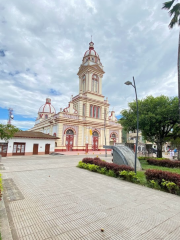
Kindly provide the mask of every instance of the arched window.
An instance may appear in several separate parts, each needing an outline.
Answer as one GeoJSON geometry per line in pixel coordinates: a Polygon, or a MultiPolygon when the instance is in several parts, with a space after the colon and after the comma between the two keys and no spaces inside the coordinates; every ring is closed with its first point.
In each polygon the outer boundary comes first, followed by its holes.
{"type": "Polygon", "coordinates": [[[74,135],[74,134],[73,130],[69,129],[66,131],[66,135],[74,135]]]}
{"type": "Polygon", "coordinates": [[[114,134],[111,135],[112,138],[116,138],[116,135],[114,134]]]}
{"type": "Polygon", "coordinates": [[[99,135],[97,131],[94,131],[92,135],[95,136],[97,136],[98,138],[99,135]]]}
{"type": "Polygon", "coordinates": [[[45,118],[46,119],[48,119],[48,115],[46,113],[45,118]]]}
{"type": "Polygon", "coordinates": [[[57,147],[57,142],[55,142],[55,147],[57,147]]]}
{"type": "Polygon", "coordinates": [[[86,78],[84,74],[82,84],[82,89],[84,93],[86,90],[86,78]]]}
{"type": "Polygon", "coordinates": [[[99,81],[98,76],[94,74],[92,77],[92,92],[98,93],[99,91],[99,81]]]}

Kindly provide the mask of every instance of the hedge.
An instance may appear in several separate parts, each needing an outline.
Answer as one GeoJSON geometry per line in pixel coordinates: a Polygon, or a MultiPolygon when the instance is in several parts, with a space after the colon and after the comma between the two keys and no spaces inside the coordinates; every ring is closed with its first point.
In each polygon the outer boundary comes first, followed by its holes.
{"type": "Polygon", "coordinates": [[[180,186],[180,174],[168,172],[169,171],[155,170],[148,169],[145,173],[147,181],[153,180],[158,182],[158,183],[160,186],[163,181],[163,180],[168,181],[175,183],[179,188],[180,186]]]}
{"type": "Polygon", "coordinates": [[[0,202],[2,199],[2,182],[1,173],[0,176],[0,202]]]}
{"type": "Polygon", "coordinates": [[[148,164],[153,165],[165,167],[174,168],[180,168],[180,161],[165,160],[161,160],[161,161],[153,159],[149,159],[147,160],[148,164]]]}
{"type": "Polygon", "coordinates": [[[84,163],[88,164],[92,164],[102,167],[100,168],[104,168],[104,167],[108,170],[113,170],[116,175],[118,175],[120,171],[133,171],[135,170],[131,167],[126,165],[119,165],[112,163],[106,162],[102,160],[99,158],[85,158],[81,161],[84,163]]]}
{"type": "Polygon", "coordinates": [[[151,159],[158,160],[171,160],[167,158],[162,158],[152,157],[148,157],[142,156],[137,158],[140,160],[147,160],[151,159]]]}

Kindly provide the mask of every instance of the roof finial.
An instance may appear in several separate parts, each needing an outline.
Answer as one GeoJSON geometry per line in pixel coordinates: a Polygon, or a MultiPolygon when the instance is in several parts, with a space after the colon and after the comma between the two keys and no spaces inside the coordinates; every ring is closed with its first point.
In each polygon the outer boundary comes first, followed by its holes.
{"type": "Polygon", "coordinates": [[[92,34],[91,36],[91,43],[92,41],[92,34]]]}

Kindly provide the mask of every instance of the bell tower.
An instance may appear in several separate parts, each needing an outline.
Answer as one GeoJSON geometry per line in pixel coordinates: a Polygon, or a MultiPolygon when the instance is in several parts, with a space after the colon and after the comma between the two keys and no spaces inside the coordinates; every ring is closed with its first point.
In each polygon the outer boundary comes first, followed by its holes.
{"type": "Polygon", "coordinates": [[[85,94],[86,93],[90,93],[94,95],[102,95],[102,80],[104,72],[102,64],[99,56],[95,50],[94,47],[94,43],[91,41],[89,44],[89,50],[86,51],[83,57],[82,62],[82,63],[77,74],[79,77],[79,93],[85,94]]]}

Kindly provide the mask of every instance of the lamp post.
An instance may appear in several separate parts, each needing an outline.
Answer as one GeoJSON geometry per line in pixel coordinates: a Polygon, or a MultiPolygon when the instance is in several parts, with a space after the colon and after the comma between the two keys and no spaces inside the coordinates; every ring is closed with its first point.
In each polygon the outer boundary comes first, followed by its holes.
{"type": "MultiPolygon", "coordinates": [[[[106,108],[104,111],[104,133],[105,141],[105,145],[106,147],[106,108]]],[[[105,148],[105,157],[107,157],[107,149],[105,148]]]]}
{"type": "MultiPolygon", "coordinates": [[[[107,114],[111,111],[107,111],[107,113],[105,108],[104,111],[104,132],[105,144],[106,147],[106,120],[107,114]]],[[[107,150],[105,147],[105,157],[107,157],[107,150]]]]}
{"type": "Polygon", "coordinates": [[[138,135],[139,121],[138,105],[137,92],[135,82],[134,76],[133,78],[133,83],[129,81],[125,82],[126,85],[132,85],[134,87],[135,91],[136,98],[137,112],[137,133],[136,142],[135,157],[135,174],[136,172],[136,164],[137,160],[136,162],[137,156],[137,151],[138,139],[138,135]]]}

